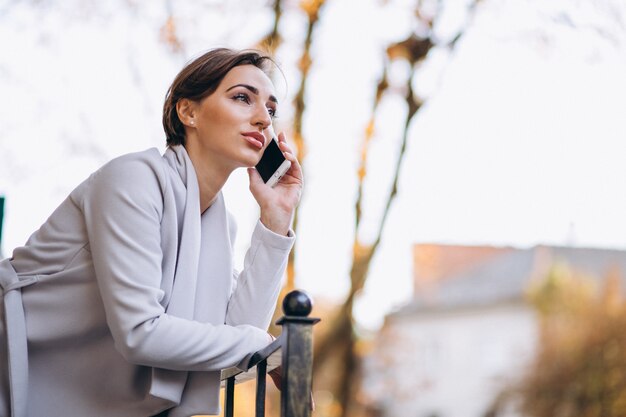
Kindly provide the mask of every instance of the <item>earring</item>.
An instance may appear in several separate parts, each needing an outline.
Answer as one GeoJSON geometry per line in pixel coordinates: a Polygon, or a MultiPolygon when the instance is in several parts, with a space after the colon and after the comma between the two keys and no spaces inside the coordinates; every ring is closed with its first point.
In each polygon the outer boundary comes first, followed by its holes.
{"type": "Polygon", "coordinates": [[[190,122],[191,125],[194,125],[195,123],[194,119],[193,121],[192,119],[190,122]]]}

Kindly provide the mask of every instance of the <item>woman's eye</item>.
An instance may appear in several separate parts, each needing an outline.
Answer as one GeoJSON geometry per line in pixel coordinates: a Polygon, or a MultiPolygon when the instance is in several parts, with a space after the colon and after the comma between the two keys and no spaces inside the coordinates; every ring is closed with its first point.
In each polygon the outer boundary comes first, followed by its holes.
{"type": "Polygon", "coordinates": [[[276,118],[278,117],[277,114],[276,109],[272,108],[267,108],[269,114],[272,118],[276,118]]]}
{"type": "Polygon", "coordinates": [[[247,95],[243,93],[239,93],[234,96],[233,99],[236,100],[244,102],[247,104],[251,103],[250,102],[248,95],[247,95]]]}

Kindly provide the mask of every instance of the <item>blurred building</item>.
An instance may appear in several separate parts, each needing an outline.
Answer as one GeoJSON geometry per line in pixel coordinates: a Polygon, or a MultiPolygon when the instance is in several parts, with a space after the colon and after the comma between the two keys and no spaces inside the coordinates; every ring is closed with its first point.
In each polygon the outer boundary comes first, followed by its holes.
{"type": "MultiPolygon", "coordinates": [[[[527,303],[525,295],[531,280],[544,278],[554,264],[565,264],[572,270],[600,280],[616,272],[623,283],[626,269],[626,251],[543,246],[524,249],[505,247],[461,246],[419,244],[414,246],[414,297],[410,303],[387,317],[371,352],[364,362],[363,396],[375,415],[386,417],[404,416],[419,417],[477,417],[490,416],[489,410],[501,393],[517,379],[533,356],[539,331],[535,310],[527,303]]],[[[518,416],[512,406],[497,415],[518,416]]]]}

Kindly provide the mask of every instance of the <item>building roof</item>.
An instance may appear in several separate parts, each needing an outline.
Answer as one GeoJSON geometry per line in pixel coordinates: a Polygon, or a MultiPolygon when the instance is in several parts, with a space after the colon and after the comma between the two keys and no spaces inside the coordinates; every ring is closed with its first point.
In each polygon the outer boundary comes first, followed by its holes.
{"type": "MultiPolygon", "coordinates": [[[[398,315],[500,304],[504,302],[522,301],[526,290],[532,278],[544,278],[554,264],[565,264],[578,273],[587,275],[597,280],[603,280],[611,271],[619,273],[621,282],[626,284],[626,251],[617,250],[547,246],[538,246],[528,249],[507,248],[479,262],[468,262],[468,268],[457,268],[455,273],[449,274],[426,290],[421,292],[417,292],[413,300],[392,315],[398,315]]],[[[459,246],[449,246],[450,250],[459,251],[459,246]]],[[[438,245],[440,250],[446,251],[447,245],[438,245]]]]}

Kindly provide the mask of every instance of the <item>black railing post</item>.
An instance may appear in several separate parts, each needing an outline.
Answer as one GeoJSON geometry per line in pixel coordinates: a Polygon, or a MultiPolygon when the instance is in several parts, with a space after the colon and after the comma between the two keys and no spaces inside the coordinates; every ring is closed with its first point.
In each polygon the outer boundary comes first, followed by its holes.
{"type": "Polygon", "coordinates": [[[235,381],[235,377],[233,376],[228,378],[226,382],[225,403],[225,417],[234,417],[234,401],[235,381]]]}
{"type": "Polygon", "coordinates": [[[257,379],[255,409],[255,417],[265,417],[265,404],[266,388],[267,366],[267,358],[257,364],[257,379]]]}
{"type": "Polygon", "coordinates": [[[283,301],[283,311],[285,315],[276,322],[283,326],[281,407],[281,417],[310,417],[311,411],[312,362],[313,358],[312,335],[312,325],[317,323],[320,319],[308,317],[312,309],[312,302],[309,296],[303,291],[295,290],[286,295],[283,301]]]}

